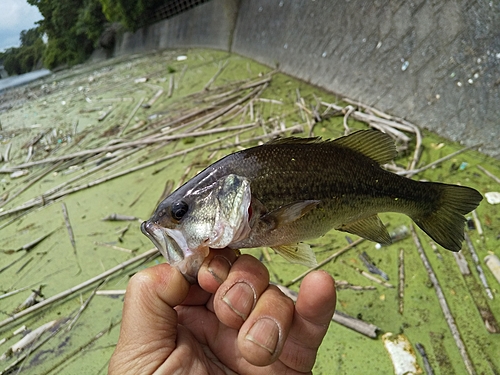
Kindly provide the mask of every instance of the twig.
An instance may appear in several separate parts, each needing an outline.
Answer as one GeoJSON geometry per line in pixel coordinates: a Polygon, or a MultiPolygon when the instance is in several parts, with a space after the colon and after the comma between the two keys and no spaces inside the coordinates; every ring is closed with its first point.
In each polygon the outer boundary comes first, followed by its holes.
{"type": "Polygon", "coordinates": [[[331,255],[327,258],[314,267],[309,269],[300,275],[289,281],[285,284],[283,284],[287,287],[288,287],[299,281],[303,278],[308,274],[313,271],[320,268],[331,261],[359,244],[365,240],[364,238],[359,238],[358,240],[354,241],[342,249],[331,255]]]}
{"type": "Polygon", "coordinates": [[[174,135],[164,136],[157,138],[152,137],[130,142],[125,142],[109,146],[100,147],[81,151],[71,154],[62,155],[57,157],[44,159],[16,166],[17,169],[29,167],[41,164],[56,162],[62,160],[72,159],[77,157],[115,151],[120,149],[152,144],[189,137],[205,136],[223,132],[242,129],[247,129],[255,126],[255,124],[245,124],[217,129],[212,129],[190,133],[183,133],[174,135]]]}
{"type": "Polygon", "coordinates": [[[471,149],[479,147],[481,145],[474,145],[462,149],[452,153],[429,164],[423,167],[416,169],[404,171],[396,172],[396,174],[400,175],[404,175],[411,176],[416,174],[433,167],[460,154],[471,149]]]}
{"type": "MultiPolygon", "coordinates": [[[[121,319],[116,322],[111,323],[108,327],[104,329],[99,332],[92,338],[84,344],[77,348],[60,359],[60,361],[43,373],[39,375],[47,375],[51,373],[55,370],[62,365],[66,364],[72,359],[79,353],[80,353],[95,343],[95,342],[106,334],[110,332],[113,328],[117,326],[121,323],[121,319]]],[[[58,359],[61,357],[57,357],[58,359]]]]}
{"type": "Polygon", "coordinates": [[[217,78],[222,72],[228,64],[229,62],[229,60],[227,60],[222,64],[223,65],[219,64],[219,68],[215,74],[207,83],[204,87],[204,90],[209,90],[209,88],[217,78]]]}
{"type": "MultiPolygon", "coordinates": [[[[153,97],[146,103],[141,106],[144,108],[150,108],[163,93],[164,91],[163,89],[159,89],[153,97]]],[[[169,97],[171,96],[170,89],[169,87],[169,97]]],[[[172,82],[172,76],[173,78],[172,74],[170,79],[172,82]]]]}
{"type": "Polygon", "coordinates": [[[21,312],[12,315],[8,318],[0,322],[0,328],[1,328],[14,321],[55,302],[62,299],[110,276],[117,272],[122,270],[131,265],[139,261],[143,260],[156,254],[159,254],[157,249],[155,248],[126,261],[80,284],[53,296],[21,312]]]}
{"type": "Polygon", "coordinates": [[[135,221],[140,220],[136,217],[134,216],[120,215],[122,214],[113,213],[101,219],[101,221],[135,221]]]}
{"type": "Polygon", "coordinates": [[[118,135],[121,136],[123,135],[130,122],[135,115],[137,111],[141,106],[143,102],[145,99],[146,98],[142,97],[132,111],[129,116],[126,120],[121,129],[118,135]]]}
{"type": "Polygon", "coordinates": [[[460,333],[447,303],[443,292],[436,276],[421,245],[420,239],[419,239],[414,226],[412,224],[411,229],[413,238],[421,259],[436,292],[438,300],[448,325],[459,351],[469,375],[475,375],[476,372],[469,357],[464,343],[460,335],[460,333]]]}
{"type": "Polygon", "coordinates": [[[113,108],[114,107],[110,106],[106,109],[108,110],[102,111],[102,112],[98,118],[97,120],[100,122],[102,121],[112,112],[113,108]]]}
{"type": "Polygon", "coordinates": [[[480,165],[477,165],[478,170],[479,169],[489,177],[496,181],[496,182],[500,184],[500,178],[499,178],[484,168],[480,165]]]}
{"type": "Polygon", "coordinates": [[[170,98],[172,97],[175,85],[174,82],[174,76],[172,73],[169,78],[169,85],[167,97],[170,98]]]}
{"type": "Polygon", "coordinates": [[[95,241],[94,244],[98,246],[108,247],[109,248],[120,251],[132,254],[135,251],[128,249],[117,246],[101,242],[95,241]]]}
{"type": "Polygon", "coordinates": [[[399,312],[402,316],[404,309],[404,299],[405,279],[404,258],[404,249],[400,248],[399,258],[399,262],[398,266],[399,272],[398,287],[399,291],[398,295],[399,301],[399,312]]]}
{"type": "Polygon", "coordinates": [[[91,294],[81,307],[73,319],[72,319],[67,328],[67,331],[70,331],[73,327],[73,326],[79,318],[83,312],[88,306],[90,302],[98,290],[106,281],[106,279],[105,279],[100,282],[92,292],[91,294]]]}
{"type": "Polygon", "coordinates": [[[78,259],[77,255],[76,244],[72,227],[70,221],[69,216],[65,202],[61,203],[63,216],[70,240],[71,244],[73,248],[75,257],[78,259]]]}
{"type": "Polygon", "coordinates": [[[416,343],[415,346],[417,350],[421,356],[423,361],[425,370],[427,375],[434,375],[434,372],[424,347],[422,344],[418,343],[416,343]]]}
{"type": "Polygon", "coordinates": [[[484,242],[484,235],[481,223],[477,214],[477,211],[473,209],[472,214],[473,219],[475,226],[475,227],[478,233],[484,242]]]}
{"type": "Polygon", "coordinates": [[[465,257],[464,256],[463,251],[457,253],[453,253],[457,262],[457,264],[462,275],[474,303],[482,319],[486,329],[490,333],[500,333],[500,328],[495,317],[488,305],[488,303],[483,293],[480,285],[472,275],[465,257]]]}
{"type": "Polygon", "coordinates": [[[370,280],[375,282],[388,288],[393,288],[395,287],[391,284],[377,278],[368,273],[367,272],[345,262],[342,262],[346,265],[352,268],[363,276],[370,280]]]}
{"type": "Polygon", "coordinates": [[[358,290],[358,291],[365,290],[376,290],[376,287],[371,285],[367,286],[365,286],[353,285],[348,282],[344,280],[335,280],[335,285],[337,290],[345,289],[358,290]]]}
{"type": "Polygon", "coordinates": [[[486,291],[486,293],[489,299],[493,299],[494,298],[491,290],[487,281],[484,273],[480,264],[479,258],[470,238],[467,233],[466,231],[464,234],[465,241],[470,252],[472,256],[472,258],[476,266],[476,269],[478,273],[480,279],[486,291]]]}
{"type": "Polygon", "coordinates": [[[63,164],[63,161],[60,161],[51,167],[47,168],[47,170],[41,173],[36,177],[34,178],[30,178],[27,182],[23,184],[22,188],[17,191],[14,193],[9,195],[9,198],[4,201],[0,203],[0,207],[4,206],[6,204],[21,194],[41,179],[43,178],[58,168],[63,164]]]}
{"type": "MultiPolygon", "coordinates": [[[[377,331],[381,331],[378,327],[374,325],[352,317],[344,313],[340,312],[336,310],[332,319],[335,322],[371,338],[377,338],[377,331]]],[[[297,301],[298,293],[292,290],[285,286],[279,284],[275,284],[284,294],[290,298],[295,302],[297,301]]]]}

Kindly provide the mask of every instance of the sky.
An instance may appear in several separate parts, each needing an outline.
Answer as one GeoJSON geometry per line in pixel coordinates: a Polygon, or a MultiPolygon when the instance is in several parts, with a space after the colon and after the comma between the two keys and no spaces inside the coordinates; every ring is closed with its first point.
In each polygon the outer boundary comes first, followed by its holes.
{"type": "Polygon", "coordinates": [[[35,22],[43,18],[39,12],[37,7],[31,5],[25,0],[0,0],[1,9],[0,14],[0,51],[3,51],[8,48],[13,47],[18,47],[20,44],[19,36],[21,31],[35,27],[35,22]]]}

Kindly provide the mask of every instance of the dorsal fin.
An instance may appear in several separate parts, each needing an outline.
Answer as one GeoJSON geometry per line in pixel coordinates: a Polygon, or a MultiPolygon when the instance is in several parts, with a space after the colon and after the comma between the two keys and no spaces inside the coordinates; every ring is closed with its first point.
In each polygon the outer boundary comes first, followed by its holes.
{"type": "Polygon", "coordinates": [[[288,145],[299,144],[306,144],[319,143],[324,142],[321,137],[315,137],[305,138],[290,136],[291,137],[276,138],[269,141],[264,144],[269,145],[275,145],[284,144],[288,145]]]}
{"type": "Polygon", "coordinates": [[[284,144],[289,145],[330,143],[346,147],[361,153],[375,161],[379,164],[384,164],[389,162],[395,158],[397,154],[395,143],[390,136],[377,130],[361,130],[339,138],[331,140],[323,140],[319,137],[306,138],[294,137],[277,138],[266,143],[266,145],[275,145],[284,144]]]}
{"type": "Polygon", "coordinates": [[[391,137],[385,133],[375,130],[361,130],[363,131],[358,131],[349,135],[332,140],[332,142],[359,152],[375,161],[379,164],[384,164],[389,162],[394,159],[397,154],[397,152],[395,144],[391,137]]]}

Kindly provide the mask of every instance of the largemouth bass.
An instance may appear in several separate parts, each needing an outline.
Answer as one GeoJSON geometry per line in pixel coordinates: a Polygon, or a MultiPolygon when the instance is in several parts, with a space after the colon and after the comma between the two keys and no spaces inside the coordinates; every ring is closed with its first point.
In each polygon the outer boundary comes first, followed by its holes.
{"type": "Polygon", "coordinates": [[[441,246],[452,251],[460,251],[464,236],[465,215],[477,207],[483,197],[479,192],[469,187],[432,182],[419,182],[389,172],[379,166],[394,159],[397,152],[393,141],[387,134],[374,130],[366,130],[333,140],[322,140],[318,138],[284,138],[231,154],[212,164],[178,189],[160,203],[152,217],[141,225],[142,232],[152,240],[170,264],[176,267],[193,283],[196,279],[198,269],[211,248],[235,248],[270,247],[289,261],[311,266],[316,263],[314,253],[303,241],[321,236],[332,229],[348,232],[386,245],[391,242],[390,236],[377,214],[381,212],[396,212],[406,214],[426,233],[441,246]]]}

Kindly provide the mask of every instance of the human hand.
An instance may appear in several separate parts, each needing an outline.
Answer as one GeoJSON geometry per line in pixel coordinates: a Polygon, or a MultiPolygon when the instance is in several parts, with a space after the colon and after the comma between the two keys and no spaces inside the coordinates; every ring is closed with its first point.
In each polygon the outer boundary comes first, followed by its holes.
{"type": "Polygon", "coordinates": [[[202,266],[198,275],[199,285],[190,286],[180,272],[164,263],[141,271],[132,277],[128,285],[125,300],[119,341],[109,364],[109,374],[253,374],[299,374],[310,373],[315,361],[318,348],[328,328],[335,309],[336,299],[334,279],[324,271],[311,272],[302,282],[296,305],[276,287],[269,284],[269,274],[265,266],[253,257],[244,254],[238,258],[232,249],[212,250],[202,266]]]}

